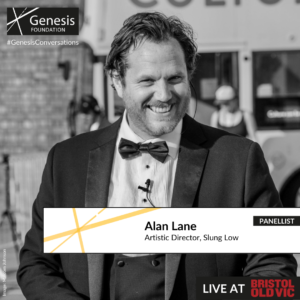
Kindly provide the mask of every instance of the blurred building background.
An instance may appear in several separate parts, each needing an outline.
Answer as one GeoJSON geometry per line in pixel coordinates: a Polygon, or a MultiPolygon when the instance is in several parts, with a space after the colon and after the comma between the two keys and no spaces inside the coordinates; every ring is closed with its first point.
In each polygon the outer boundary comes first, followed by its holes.
{"type": "Polygon", "coordinates": [[[1,0],[0,5],[0,153],[2,160],[0,167],[0,212],[3,216],[0,231],[0,250],[6,249],[7,261],[7,279],[9,283],[9,299],[21,299],[14,278],[18,263],[17,254],[31,222],[31,205],[37,193],[47,153],[54,144],[71,136],[68,124],[68,107],[71,100],[78,104],[83,95],[93,95],[110,121],[114,122],[124,109],[122,102],[112,90],[109,81],[104,75],[104,63],[113,37],[127,17],[141,11],[161,11],[168,15],[176,15],[192,25],[195,31],[200,54],[197,63],[198,68],[193,79],[195,89],[189,113],[193,116],[197,102],[196,120],[208,125],[211,115],[217,108],[214,104],[214,94],[219,85],[230,84],[238,91],[241,108],[254,114],[258,127],[258,136],[276,186],[280,193],[285,206],[291,207],[300,206],[300,16],[300,0],[119,0],[1,0]],[[47,35],[39,36],[6,36],[6,7],[78,7],[80,12],[80,36],[47,35]],[[8,46],[7,41],[13,39],[20,41],[39,39],[43,41],[79,41],[79,45],[53,46],[8,46]]]}
{"type": "MultiPolygon", "coordinates": [[[[82,16],[84,8],[84,0],[49,1],[41,0],[2,0],[0,4],[0,98],[0,153],[2,162],[0,166],[0,211],[2,223],[0,229],[0,239],[1,261],[3,249],[6,249],[7,267],[7,299],[19,299],[16,282],[15,273],[18,263],[16,254],[24,239],[24,233],[30,227],[31,205],[37,193],[47,153],[54,144],[69,137],[67,120],[68,104],[75,97],[75,89],[79,93],[92,94],[92,60],[90,48],[84,45],[76,46],[18,46],[7,45],[7,40],[15,39],[19,41],[39,39],[43,41],[78,41],[78,36],[49,35],[37,36],[6,36],[7,24],[6,7],[78,7],[82,16]],[[11,225],[17,220],[14,239],[11,225]],[[14,220],[9,219],[12,211],[14,220]],[[69,77],[66,81],[64,77],[69,77]]],[[[0,298],[2,295],[2,283],[0,289],[0,298]]]]}

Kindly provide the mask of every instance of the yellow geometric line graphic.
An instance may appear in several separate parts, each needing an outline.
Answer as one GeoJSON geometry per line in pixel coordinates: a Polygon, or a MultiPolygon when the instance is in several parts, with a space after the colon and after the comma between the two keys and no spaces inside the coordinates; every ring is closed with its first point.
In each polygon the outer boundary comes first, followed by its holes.
{"type": "Polygon", "coordinates": [[[82,238],[79,225],[77,216],[76,211],[76,210],[77,209],[73,208],[73,213],[77,229],[78,233],[78,235],[80,243],[82,253],[86,252],[84,250],[84,248],[82,238]]]}
{"type": "MultiPolygon", "coordinates": [[[[78,232],[78,229],[65,240],[53,250],[49,253],[53,253],[56,250],[68,240],[78,232]]],[[[88,221],[81,227],[80,227],[79,231],[80,230],[89,223],[96,217],[96,215],[88,221]]],[[[102,210],[97,213],[99,214],[105,210],[105,208],[102,209],[102,210]]]]}
{"type": "MultiPolygon", "coordinates": [[[[66,239],[59,245],[54,249],[49,253],[52,253],[56,250],[68,240],[73,236],[75,235],[75,233],[71,235],[66,239]]],[[[77,234],[77,231],[76,232],[77,234]]]]}
{"type": "MultiPolygon", "coordinates": [[[[97,216],[95,216],[81,227],[79,227],[78,223],[78,219],[76,223],[76,218],[77,220],[76,210],[74,214],[74,210],[73,208],[73,213],[74,215],[77,228],[46,237],[44,238],[44,242],[46,242],[50,241],[66,236],[71,235],[63,242],[50,253],[52,253],[57,249],[64,243],[74,235],[83,231],[88,230],[95,228],[112,223],[126,219],[143,214],[156,210],[161,208],[145,208],[140,210],[125,214],[115,217],[102,221],[93,224],[87,225],[90,221],[96,217],[97,216]]],[[[82,240],[80,234],[80,238],[81,248],[83,252],[84,252],[82,240]]],[[[98,214],[102,212],[105,209],[102,209],[98,214]]]]}

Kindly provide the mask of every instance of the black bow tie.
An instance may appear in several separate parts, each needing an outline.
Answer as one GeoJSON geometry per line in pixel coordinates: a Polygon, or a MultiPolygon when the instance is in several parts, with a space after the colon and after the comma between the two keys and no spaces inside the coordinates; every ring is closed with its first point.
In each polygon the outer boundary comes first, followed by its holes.
{"type": "Polygon", "coordinates": [[[163,142],[149,143],[143,144],[139,143],[137,144],[129,140],[128,140],[121,138],[118,149],[120,154],[124,160],[124,158],[130,158],[136,156],[140,153],[143,152],[147,152],[154,158],[163,163],[168,155],[169,149],[166,142],[164,140],[163,142]]]}

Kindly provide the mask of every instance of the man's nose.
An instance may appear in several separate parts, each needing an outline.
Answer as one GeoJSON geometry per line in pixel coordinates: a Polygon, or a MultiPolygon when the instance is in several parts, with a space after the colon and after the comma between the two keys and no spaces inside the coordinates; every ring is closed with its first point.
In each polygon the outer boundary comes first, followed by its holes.
{"type": "Polygon", "coordinates": [[[171,87],[166,81],[162,81],[156,84],[155,99],[155,100],[163,102],[167,102],[168,101],[172,98],[171,87]]]}

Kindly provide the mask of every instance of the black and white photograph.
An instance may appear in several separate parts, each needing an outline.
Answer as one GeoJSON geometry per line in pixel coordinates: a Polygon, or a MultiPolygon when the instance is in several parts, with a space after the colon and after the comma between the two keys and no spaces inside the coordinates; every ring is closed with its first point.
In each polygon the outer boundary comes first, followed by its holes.
{"type": "Polygon", "coordinates": [[[0,299],[15,300],[80,300],[176,300],[277,298],[300,299],[300,244],[296,247],[300,222],[300,0],[0,0],[0,299]],[[260,232],[256,241],[248,230],[249,222],[237,214],[240,209],[255,212],[251,232],[260,232]],[[101,236],[101,229],[87,230],[122,220],[119,225],[101,236]],[[142,225],[150,248],[143,248],[137,238],[142,225]],[[230,231],[221,234],[234,220],[238,220],[234,226],[242,235],[236,236],[230,231]],[[199,228],[200,220],[214,218],[214,225],[199,228]],[[160,208],[173,209],[167,218],[157,213],[160,208]],[[113,208],[128,209],[121,217],[113,213],[113,208]],[[86,209],[93,209],[93,218],[83,219],[86,209]],[[179,231],[173,240],[167,237],[168,230],[179,231]],[[189,249],[180,254],[179,242],[189,249]],[[139,216],[134,226],[128,217],[139,216]],[[52,223],[44,221],[49,214],[52,223]],[[165,254],[163,249],[175,249],[165,254]],[[247,235],[252,244],[246,244],[247,235]],[[201,250],[200,241],[206,250],[201,250]]]}

